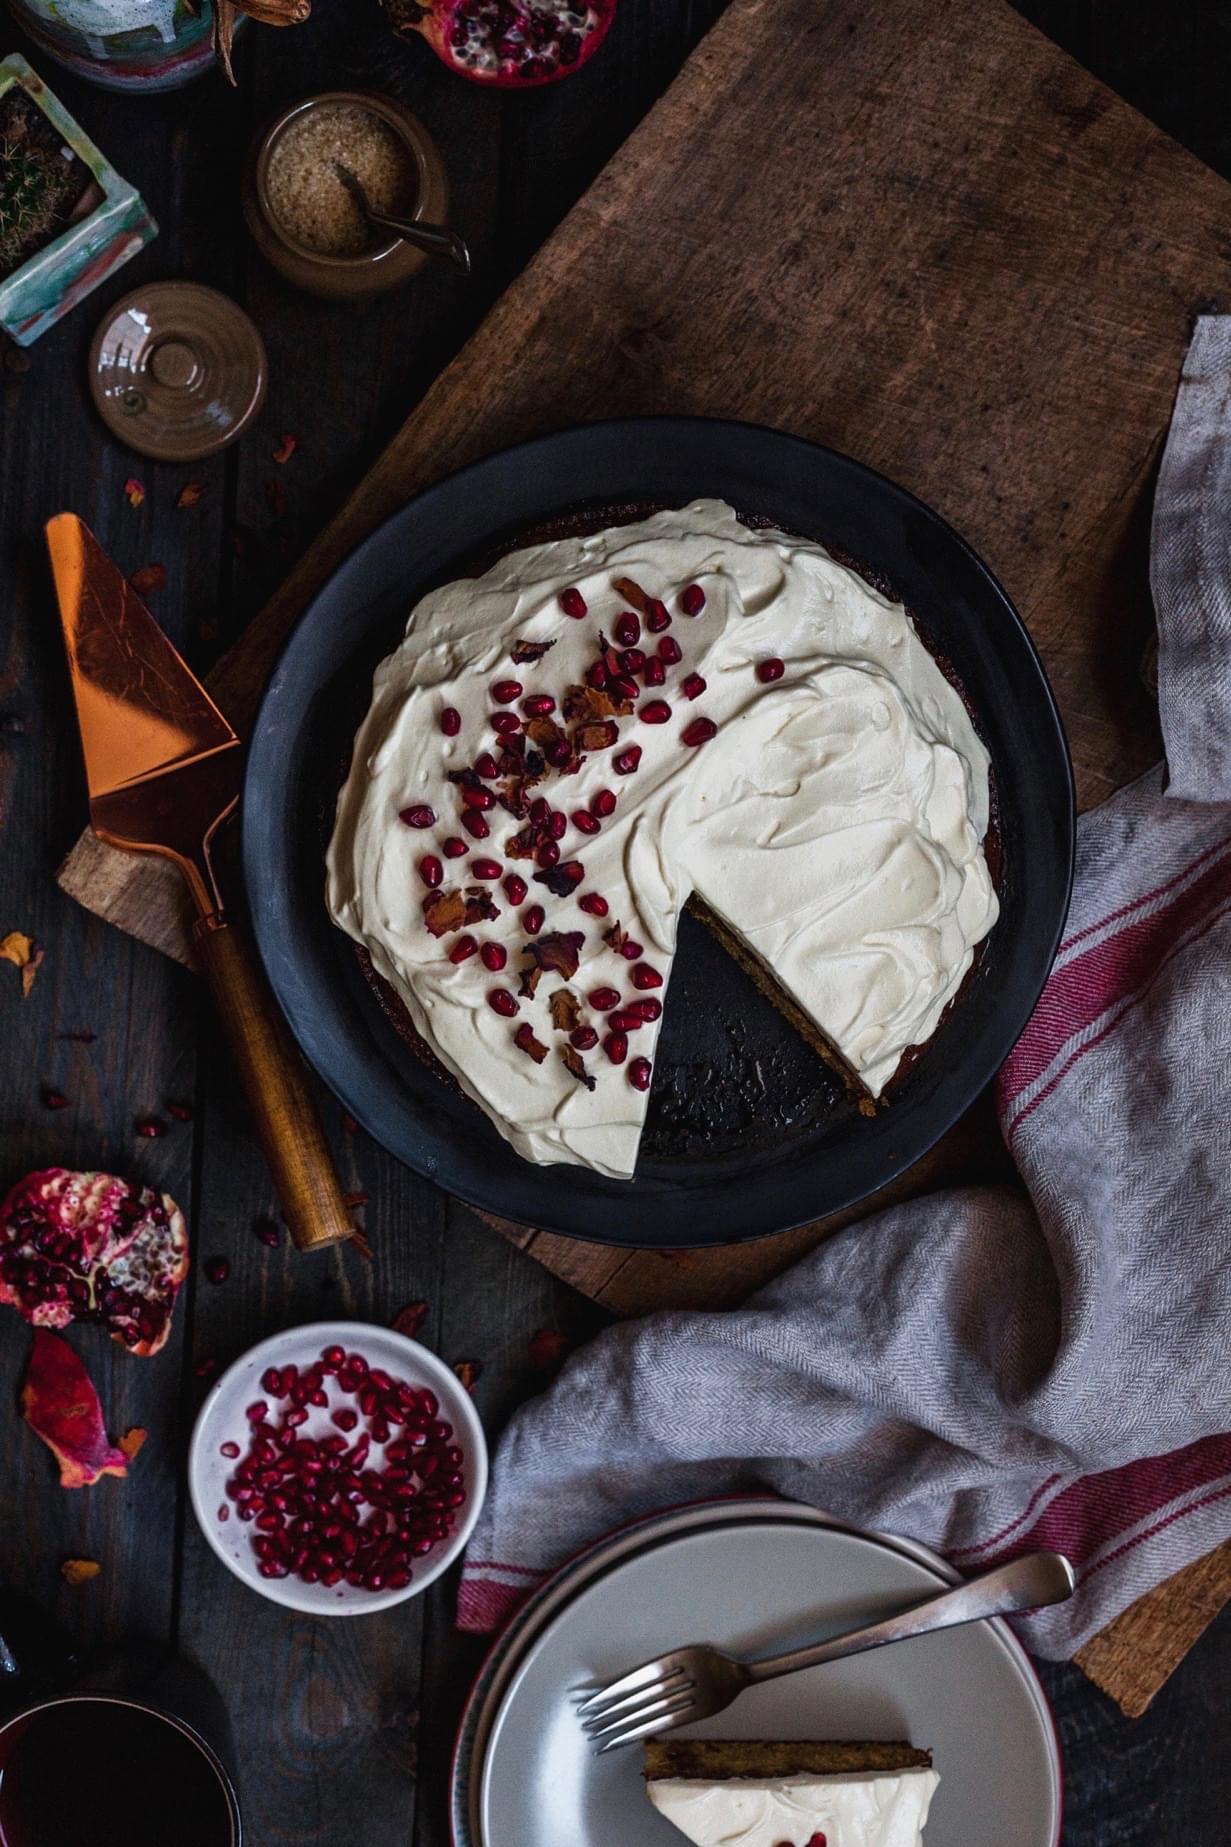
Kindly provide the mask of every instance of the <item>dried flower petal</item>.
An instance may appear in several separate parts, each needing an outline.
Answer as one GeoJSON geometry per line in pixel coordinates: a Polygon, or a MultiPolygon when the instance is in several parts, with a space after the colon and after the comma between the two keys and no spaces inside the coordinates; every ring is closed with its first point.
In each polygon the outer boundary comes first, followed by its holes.
{"type": "Polygon", "coordinates": [[[287,433],[283,435],[272,451],[273,460],[278,464],[284,464],[289,461],[296,451],[299,442],[295,435],[287,433]]]}
{"type": "Polygon", "coordinates": [[[596,1087],[596,1078],[588,1069],[580,1052],[571,1046],[561,1048],[562,1060],[572,1076],[589,1090],[594,1091],[596,1087]]]}
{"type": "Polygon", "coordinates": [[[140,568],[130,576],[129,583],[139,596],[145,597],[161,589],[167,581],[167,572],[165,566],[159,563],[153,563],[140,568]]]}
{"type": "Polygon", "coordinates": [[[11,931],[0,939],[0,958],[13,963],[21,972],[21,982],[23,997],[29,996],[39,969],[44,959],[45,951],[33,938],[23,932],[11,931]]]}
{"type": "Polygon", "coordinates": [[[552,647],[556,646],[555,640],[533,641],[526,639],[519,639],[512,642],[511,657],[515,664],[538,663],[552,647]]]}
{"type": "Polygon", "coordinates": [[[568,1351],[569,1344],[563,1334],[555,1330],[543,1328],[536,1331],[530,1338],[528,1350],[531,1363],[537,1369],[544,1372],[553,1372],[558,1369],[568,1351]]]}
{"type": "Polygon", "coordinates": [[[117,1446],[130,1461],[134,1460],[144,1445],[148,1437],[148,1430],[142,1427],[133,1426],[120,1438],[117,1446]]]}
{"type": "Polygon", "coordinates": [[[482,1372],[482,1362],[472,1359],[464,1359],[454,1363],[453,1370],[464,1387],[468,1392],[472,1392],[482,1372]]]}
{"type": "Polygon", "coordinates": [[[424,1300],[417,1300],[407,1304],[397,1315],[391,1325],[393,1330],[411,1339],[417,1338],[428,1312],[428,1303],[424,1300]]]}
{"type": "Polygon", "coordinates": [[[125,481],[123,491],[130,507],[137,509],[141,507],[146,497],[146,490],[141,480],[135,477],[130,477],[125,481]]]}
{"type": "Polygon", "coordinates": [[[98,1577],[101,1571],[101,1566],[97,1561],[90,1559],[68,1558],[63,1561],[60,1568],[61,1575],[70,1586],[77,1587],[98,1577]]]}
{"type": "Polygon", "coordinates": [[[204,482],[196,477],[186,482],[180,490],[176,497],[175,504],[176,509],[181,510],[195,506],[201,499],[204,493],[204,482]]]}
{"type": "Polygon", "coordinates": [[[81,1360],[67,1342],[43,1328],[36,1328],[21,1397],[22,1414],[29,1426],[53,1452],[59,1464],[61,1487],[72,1488],[89,1487],[108,1474],[123,1477],[127,1472],[127,1458],[108,1441],[98,1395],[81,1360]]]}
{"type": "Polygon", "coordinates": [[[572,1032],[581,1022],[581,1006],[576,996],[567,988],[559,988],[549,998],[549,1009],[553,1026],[559,1032],[572,1032]]]}

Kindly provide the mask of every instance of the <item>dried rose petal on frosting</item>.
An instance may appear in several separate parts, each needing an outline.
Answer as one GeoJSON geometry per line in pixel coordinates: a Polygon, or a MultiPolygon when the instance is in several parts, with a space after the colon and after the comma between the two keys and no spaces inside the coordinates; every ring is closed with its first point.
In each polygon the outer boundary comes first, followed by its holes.
{"type": "Polygon", "coordinates": [[[37,1327],[21,1395],[22,1414],[29,1426],[53,1452],[59,1465],[61,1486],[74,1489],[92,1485],[108,1474],[123,1477],[128,1473],[126,1456],[109,1442],[97,1393],[81,1360],[64,1339],[37,1327]]]}
{"type": "Polygon", "coordinates": [[[35,1327],[62,1328],[77,1320],[103,1323],[116,1340],[143,1358],[157,1352],[168,1338],[174,1301],[189,1268],[188,1239],[183,1217],[171,1197],[108,1174],[52,1168],[32,1173],[16,1184],[0,1206],[0,1302],[12,1305],[35,1327]]]}

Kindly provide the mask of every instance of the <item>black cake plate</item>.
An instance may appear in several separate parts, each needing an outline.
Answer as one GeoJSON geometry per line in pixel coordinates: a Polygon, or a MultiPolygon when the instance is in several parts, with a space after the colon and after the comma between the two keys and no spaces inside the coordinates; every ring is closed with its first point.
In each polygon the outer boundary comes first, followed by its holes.
{"type": "Polygon", "coordinates": [[[243,865],[257,942],[274,991],[305,1054],[357,1120],[398,1157],[470,1204],[542,1229],[634,1247],[733,1243],[812,1221],[869,1195],[921,1157],[987,1085],[1024,1027],[1051,966],[1067,908],[1072,872],[1075,800],[1065,736],[1039,658],[1007,596],[967,544],[932,511],[898,486],[846,456],[769,428],[693,418],[653,418],[587,425],[531,441],[472,465],[416,497],[357,549],[313,601],[288,643],[265,694],[250,748],[243,801],[243,865]],[[373,667],[398,641],[413,602],[527,529],[592,506],[677,504],[708,495],[838,549],[891,586],[912,611],[927,643],[957,671],[992,757],[999,805],[1001,915],[959,999],[876,1116],[864,1118],[820,1060],[697,919],[684,915],[657,1048],[649,1116],[635,1179],[619,1183],[570,1165],[534,1166],[515,1154],[477,1108],[411,1051],[384,1013],[349,940],[331,925],[323,903],[324,852],[354,732],[367,706],[373,667]]]}

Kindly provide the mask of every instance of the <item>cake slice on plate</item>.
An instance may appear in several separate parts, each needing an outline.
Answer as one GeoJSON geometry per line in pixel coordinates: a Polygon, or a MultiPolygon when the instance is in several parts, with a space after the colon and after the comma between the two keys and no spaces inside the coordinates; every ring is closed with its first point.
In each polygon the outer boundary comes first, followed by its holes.
{"type": "Polygon", "coordinates": [[[652,1803],[695,1847],[921,1847],[929,1807],[939,1781],[929,1753],[905,1743],[837,1742],[760,1742],[667,1738],[648,1740],[645,1746],[646,1789],[652,1803]]]}

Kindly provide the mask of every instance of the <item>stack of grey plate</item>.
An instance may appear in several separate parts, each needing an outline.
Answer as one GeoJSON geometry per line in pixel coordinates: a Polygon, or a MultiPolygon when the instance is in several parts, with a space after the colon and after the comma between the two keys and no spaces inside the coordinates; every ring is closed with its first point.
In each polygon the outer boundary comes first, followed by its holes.
{"type": "MultiPolygon", "coordinates": [[[[653,1516],[593,1545],[532,1594],[487,1659],[463,1715],[453,1769],[451,1820],[455,1847],[678,1847],[681,1837],[651,1806],[643,1792],[638,1745],[596,1757],[575,1716],[577,1694],[681,1643],[706,1640],[748,1658],[784,1651],[876,1620],[958,1579],[938,1556],[912,1541],[854,1530],[793,1502],[750,1497],[695,1505],[653,1516]]],[[[695,1728],[695,1736],[824,1740],[905,1740],[930,1750],[941,1779],[926,1832],[941,1847],[1056,1847],[1060,1831],[1062,1776],[1056,1734],[1045,1696],[1023,1650],[1005,1623],[989,1621],[918,1638],[751,1688],[726,1712],[695,1728]]]]}

